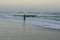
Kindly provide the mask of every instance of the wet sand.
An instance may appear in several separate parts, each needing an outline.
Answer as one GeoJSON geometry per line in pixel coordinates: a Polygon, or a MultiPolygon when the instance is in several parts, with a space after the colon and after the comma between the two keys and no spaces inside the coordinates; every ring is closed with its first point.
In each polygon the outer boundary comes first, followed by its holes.
{"type": "Polygon", "coordinates": [[[0,20],[0,40],[60,40],[60,31],[53,30],[49,30],[44,28],[39,28],[35,25],[31,24],[26,24],[22,23],[24,24],[15,22],[8,21],[4,20],[6,21],[0,20]]]}

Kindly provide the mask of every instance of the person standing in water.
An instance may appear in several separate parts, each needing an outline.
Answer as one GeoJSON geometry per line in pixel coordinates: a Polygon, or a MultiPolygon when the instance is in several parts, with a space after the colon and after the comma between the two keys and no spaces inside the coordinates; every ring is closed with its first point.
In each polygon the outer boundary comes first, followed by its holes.
{"type": "Polygon", "coordinates": [[[24,16],[24,23],[26,19],[25,13],[24,16]]]}

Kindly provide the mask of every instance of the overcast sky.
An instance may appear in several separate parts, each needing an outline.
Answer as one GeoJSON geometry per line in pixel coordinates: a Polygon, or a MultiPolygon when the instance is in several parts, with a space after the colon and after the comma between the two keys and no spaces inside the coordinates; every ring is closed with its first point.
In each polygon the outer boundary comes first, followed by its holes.
{"type": "Polygon", "coordinates": [[[52,11],[50,10],[60,11],[60,0],[0,0],[0,11],[3,10],[1,11],[6,10],[18,10],[23,8],[24,10],[24,8],[28,9],[26,8],[31,9],[36,9],[34,10],[38,9],[43,11],[44,10],[48,10],[52,11]]]}

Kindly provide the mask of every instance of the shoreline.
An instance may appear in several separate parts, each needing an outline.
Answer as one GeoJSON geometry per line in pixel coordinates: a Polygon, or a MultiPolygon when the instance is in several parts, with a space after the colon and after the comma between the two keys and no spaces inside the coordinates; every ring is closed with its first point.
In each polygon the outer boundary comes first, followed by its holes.
{"type": "Polygon", "coordinates": [[[25,23],[21,24],[23,23],[14,22],[6,20],[0,20],[0,40],[60,40],[60,32],[59,31],[44,29],[46,28],[37,28],[37,26],[32,24],[23,24],[25,23]]]}
{"type": "MultiPolygon", "coordinates": [[[[38,29],[42,29],[49,30],[56,31],[60,31],[60,29],[52,28],[45,27],[33,24],[27,23],[24,24],[24,21],[23,23],[12,21],[11,21],[7,19],[2,19],[4,18],[0,19],[0,22],[4,22],[5,23],[6,22],[10,23],[8,22],[12,23],[11,22],[13,23],[25,25],[25,24],[28,25],[32,25],[36,27],[38,29]]],[[[0,23],[0,24],[1,24],[2,23],[0,23]]]]}
{"type": "Polygon", "coordinates": [[[42,27],[38,25],[36,25],[37,28],[42,29],[54,31],[59,31],[60,33],[60,29],[55,28],[43,27],[42,27]]]}

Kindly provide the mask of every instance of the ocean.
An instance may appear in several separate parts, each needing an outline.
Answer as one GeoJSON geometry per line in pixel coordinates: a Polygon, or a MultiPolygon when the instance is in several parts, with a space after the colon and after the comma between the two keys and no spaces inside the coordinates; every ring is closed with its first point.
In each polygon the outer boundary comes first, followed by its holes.
{"type": "Polygon", "coordinates": [[[60,12],[47,12],[43,13],[33,12],[0,12],[0,21],[2,19],[6,20],[13,21],[21,23],[24,23],[23,17],[24,13],[26,16],[27,14],[25,22],[26,23],[37,25],[40,27],[51,28],[56,29],[60,29],[60,12]],[[29,15],[31,16],[28,16],[29,15]]]}

